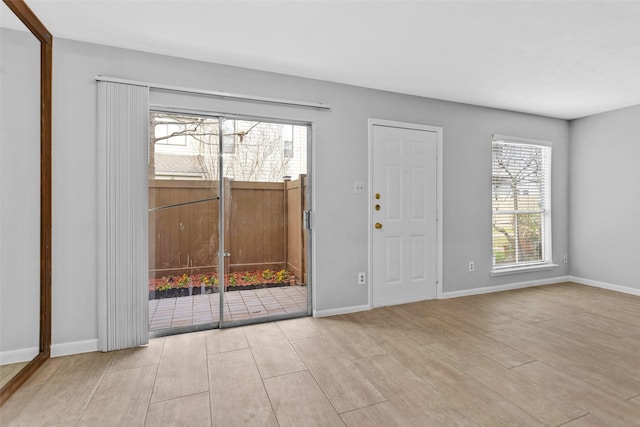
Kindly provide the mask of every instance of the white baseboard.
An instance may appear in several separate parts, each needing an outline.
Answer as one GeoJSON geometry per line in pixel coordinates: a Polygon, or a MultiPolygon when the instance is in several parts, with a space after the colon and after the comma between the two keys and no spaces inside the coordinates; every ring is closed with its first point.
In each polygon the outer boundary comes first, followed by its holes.
{"type": "Polygon", "coordinates": [[[98,351],[98,339],[94,339],[90,340],[80,341],[58,344],[53,344],[51,347],[51,357],[56,357],[82,353],[93,352],[98,351]]]}
{"type": "Polygon", "coordinates": [[[451,298],[474,295],[497,292],[518,289],[536,286],[547,285],[569,281],[570,276],[561,276],[559,277],[522,282],[511,283],[509,284],[476,288],[465,290],[445,292],[441,294],[440,299],[444,299],[451,298]]]}
{"type": "Polygon", "coordinates": [[[369,310],[371,307],[368,305],[362,305],[358,306],[342,307],[339,308],[323,310],[315,310],[313,314],[314,317],[323,317],[344,314],[352,313],[356,312],[369,310]]]}
{"type": "Polygon", "coordinates": [[[588,279],[578,277],[574,276],[569,276],[568,280],[575,283],[606,289],[629,294],[640,296],[640,289],[622,286],[588,279]]]}
{"type": "MultiPolygon", "coordinates": [[[[437,298],[443,299],[482,294],[530,287],[560,283],[570,281],[570,276],[559,276],[561,277],[513,283],[503,285],[493,286],[458,291],[444,292],[437,298]]],[[[314,317],[324,317],[328,316],[352,313],[371,309],[370,305],[362,305],[358,306],[345,307],[323,310],[318,310],[314,311],[314,317]]],[[[398,301],[398,304],[403,303],[398,301]]]]}
{"type": "Polygon", "coordinates": [[[34,347],[32,348],[28,348],[6,351],[0,352],[0,365],[10,364],[31,361],[39,352],[39,347],[34,347]]]}

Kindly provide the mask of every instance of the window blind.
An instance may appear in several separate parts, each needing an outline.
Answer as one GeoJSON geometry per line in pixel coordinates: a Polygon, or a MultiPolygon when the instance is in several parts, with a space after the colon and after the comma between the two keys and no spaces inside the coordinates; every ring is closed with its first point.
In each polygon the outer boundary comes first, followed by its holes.
{"type": "Polygon", "coordinates": [[[99,325],[98,341],[100,351],[108,351],[148,344],[148,230],[148,195],[147,182],[149,91],[148,87],[108,82],[98,82],[99,190],[98,197],[99,219],[99,300],[98,311],[99,325]]]}
{"type": "Polygon", "coordinates": [[[493,261],[494,267],[510,267],[551,262],[551,257],[551,190],[551,146],[542,142],[524,142],[516,138],[494,137],[492,145],[492,215],[493,261]]]}

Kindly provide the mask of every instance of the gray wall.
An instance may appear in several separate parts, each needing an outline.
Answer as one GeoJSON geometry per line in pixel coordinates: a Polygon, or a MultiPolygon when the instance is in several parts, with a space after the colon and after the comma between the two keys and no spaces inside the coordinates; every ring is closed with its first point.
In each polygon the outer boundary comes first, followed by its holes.
{"type": "Polygon", "coordinates": [[[570,235],[570,274],[576,277],[640,290],[640,276],[638,272],[640,231],[640,105],[575,120],[570,123],[571,143],[570,178],[571,183],[570,202],[571,212],[570,235]]]}
{"type": "Polygon", "coordinates": [[[368,182],[367,121],[369,117],[442,126],[444,130],[444,291],[454,291],[563,276],[568,272],[563,264],[555,270],[491,278],[491,260],[490,202],[491,198],[491,135],[496,133],[554,141],[553,176],[553,259],[557,264],[568,249],[568,125],[565,121],[293,77],[57,39],[54,54],[53,199],[53,343],[58,344],[97,338],[96,302],[97,242],[97,91],[94,76],[98,74],[130,79],[240,93],[330,103],[334,109],[328,112],[215,100],[202,97],[152,93],[152,102],[218,111],[306,120],[314,122],[315,269],[316,310],[327,310],[368,304],[367,287],[356,284],[357,272],[367,269],[368,206],[367,197],[353,193],[353,181],[368,182]],[[468,260],[476,261],[476,273],[467,273],[468,260]]]}

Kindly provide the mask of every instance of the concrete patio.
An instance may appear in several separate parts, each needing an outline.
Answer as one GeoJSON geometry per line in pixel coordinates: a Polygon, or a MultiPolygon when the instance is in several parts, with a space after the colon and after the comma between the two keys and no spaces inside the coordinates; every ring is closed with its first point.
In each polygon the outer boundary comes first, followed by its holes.
{"type": "MultiPolygon", "coordinates": [[[[287,286],[253,290],[229,291],[225,292],[224,320],[229,321],[249,319],[283,314],[298,313],[303,313],[307,311],[307,286],[287,286]]],[[[176,327],[181,327],[214,322],[218,321],[220,309],[219,293],[181,297],[149,300],[149,331],[156,331],[176,327]]]]}

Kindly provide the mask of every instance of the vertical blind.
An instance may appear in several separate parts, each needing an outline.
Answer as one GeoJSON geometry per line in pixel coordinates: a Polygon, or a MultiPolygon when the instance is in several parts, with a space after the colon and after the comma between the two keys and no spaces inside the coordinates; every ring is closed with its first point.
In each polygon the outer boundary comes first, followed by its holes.
{"type": "Polygon", "coordinates": [[[494,137],[492,147],[492,214],[493,260],[494,267],[507,267],[550,262],[551,258],[551,215],[550,196],[551,146],[541,142],[537,143],[523,142],[516,138],[494,137]]]}
{"type": "Polygon", "coordinates": [[[147,184],[149,91],[148,87],[108,82],[98,82],[99,118],[99,191],[98,195],[99,221],[99,351],[108,351],[148,344],[148,290],[146,284],[148,280],[148,205],[147,184]]]}

